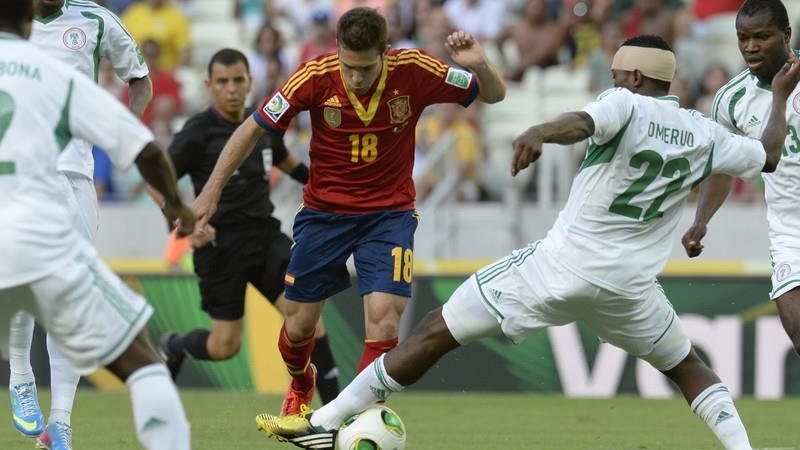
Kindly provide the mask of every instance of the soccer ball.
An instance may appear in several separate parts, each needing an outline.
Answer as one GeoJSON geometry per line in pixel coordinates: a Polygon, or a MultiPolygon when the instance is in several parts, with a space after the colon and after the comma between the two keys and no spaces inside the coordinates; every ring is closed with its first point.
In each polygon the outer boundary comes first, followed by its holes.
{"type": "Polygon", "coordinates": [[[384,406],[374,406],[364,411],[354,415],[344,421],[337,434],[335,449],[340,450],[401,450],[405,449],[406,433],[405,428],[399,416],[392,410],[384,406]]]}

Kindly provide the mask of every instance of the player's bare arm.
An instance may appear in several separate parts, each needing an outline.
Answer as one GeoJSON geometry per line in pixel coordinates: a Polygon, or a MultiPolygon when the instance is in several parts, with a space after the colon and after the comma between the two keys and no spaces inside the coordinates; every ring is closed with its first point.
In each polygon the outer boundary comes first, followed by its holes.
{"type": "Polygon", "coordinates": [[[266,132],[255,121],[251,116],[240,125],[228,141],[219,158],[209,179],[200,194],[192,205],[192,209],[197,217],[201,228],[205,226],[216,211],[217,205],[223,188],[236,169],[240,167],[252,150],[257,142],[266,132]]]}
{"type": "Polygon", "coordinates": [[[488,61],[481,45],[472,35],[463,31],[457,31],[447,37],[445,45],[448,50],[453,61],[475,73],[480,90],[477,99],[485,103],[495,103],[505,99],[506,87],[504,81],[494,66],[488,61]]]}
{"type": "Polygon", "coordinates": [[[149,75],[141,78],[133,79],[129,82],[129,108],[139,117],[141,117],[152,99],[153,92],[151,79],[149,75]]]}
{"type": "Polygon", "coordinates": [[[594,134],[595,126],[590,114],[580,111],[566,113],[553,121],[530,127],[513,141],[514,154],[512,158],[512,176],[516,175],[538,159],[541,154],[543,143],[574,144],[590,137],[594,134]]]}
{"type": "Polygon", "coordinates": [[[156,144],[151,142],[142,151],[137,157],[135,162],[145,182],[158,191],[164,199],[164,215],[178,226],[178,235],[182,237],[190,234],[194,231],[195,217],[191,210],[182,202],[177,188],[174,168],[166,155],[156,144]]]}
{"type": "MultiPolygon", "coordinates": [[[[767,155],[763,172],[772,172],[776,169],[782,154],[782,150],[786,137],[786,101],[800,79],[800,63],[793,55],[788,62],[776,73],[772,83],[773,94],[772,107],[768,123],[760,139],[767,155]]],[[[725,175],[716,175],[711,177],[702,184],[694,223],[682,238],[682,243],[689,257],[697,257],[704,248],[701,242],[707,231],[707,224],[725,200],[730,189],[732,177],[725,175]]]]}

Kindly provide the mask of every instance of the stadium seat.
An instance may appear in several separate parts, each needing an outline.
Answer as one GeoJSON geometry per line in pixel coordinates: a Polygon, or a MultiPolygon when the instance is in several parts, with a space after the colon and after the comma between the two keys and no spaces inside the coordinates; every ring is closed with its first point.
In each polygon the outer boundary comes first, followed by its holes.
{"type": "Polygon", "coordinates": [[[235,18],[235,1],[205,0],[193,0],[190,4],[189,14],[191,21],[210,21],[222,19],[229,20],[235,18]]]}

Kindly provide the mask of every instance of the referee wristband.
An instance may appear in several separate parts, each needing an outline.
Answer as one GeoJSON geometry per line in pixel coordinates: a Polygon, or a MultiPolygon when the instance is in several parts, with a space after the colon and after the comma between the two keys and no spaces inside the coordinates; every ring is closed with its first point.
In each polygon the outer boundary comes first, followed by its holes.
{"type": "Polygon", "coordinates": [[[289,174],[291,178],[303,184],[307,184],[309,177],[309,168],[303,163],[301,163],[289,174]]]}

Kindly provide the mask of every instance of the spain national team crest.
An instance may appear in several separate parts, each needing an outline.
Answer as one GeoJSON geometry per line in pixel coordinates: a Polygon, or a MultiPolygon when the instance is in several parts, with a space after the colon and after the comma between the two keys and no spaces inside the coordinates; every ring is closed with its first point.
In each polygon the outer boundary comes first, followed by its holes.
{"type": "Polygon", "coordinates": [[[323,111],[324,120],[330,127],[335,128],[339,127],[341,124],[341,111],[338,109],[329,107],[325,107],[323,111]]]}
{"type": "Polygon", "coordinates": [[[64,45],[68,48],[74,51],[80,50],[85,46],[87,42],[87,38],[85,33],[82,29],[75,27],[71,27],[64,32],[62,39],[64,45]]]}
{"type": "Polygon", "coordinates": [[[412,115],[410,103],[410,99],[408,95],[404,95],[392,99],[387,102],[389,108],[390,120],[392,124],[405,123],[412,115]]]}

